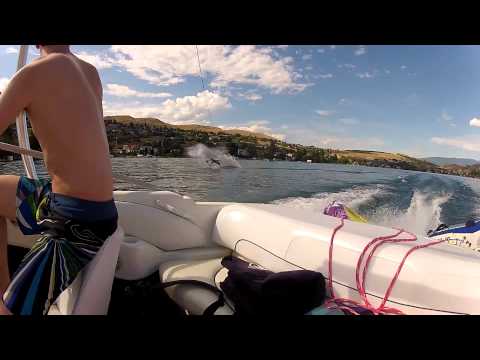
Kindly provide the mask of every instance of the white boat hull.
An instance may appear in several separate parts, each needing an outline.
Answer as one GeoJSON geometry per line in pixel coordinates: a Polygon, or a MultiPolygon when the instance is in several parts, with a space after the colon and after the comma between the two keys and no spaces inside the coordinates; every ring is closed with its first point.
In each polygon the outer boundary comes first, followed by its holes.
{"type": "MultiPolygon", "coordinates": [[[[332,232],[341,220],[318,213],[266,204],[197,203],[191,199],[170,192],[116,191],[115,198],[120,217],[120,224],[126,235],[121,247],[116,276],[122,279],[131,280],[141,279],[157,271],[161,264],[174,258],[195,259],[204,257],[218,249],[223,254],[226,249],[267,269],[274,271],[297,270],[301,268],[318,271],[328,277],[328,250],[332,232]]],[[[480,314],[480,253],[444,244],[417,250],[408,258],[386,305],[400,310],[407,314],[480,314]]],[[[358,258],[367,243],[377,236],[394,234],[394,229],[348,221],[336,235],[333,253],[333,274],[335,295],[361,301],[356,289],[355,272],[358,258]]],[[[420,237],[414,244],[387,244],[379,248],[372,259],[366,282],[366,291],[373,306],[379,304],[405,253],[414,245],[431,241],[420,237]]],[[[9,244],[30,247],[35,237],[24,237],[10,224],[9,229],[9,244]]]]}

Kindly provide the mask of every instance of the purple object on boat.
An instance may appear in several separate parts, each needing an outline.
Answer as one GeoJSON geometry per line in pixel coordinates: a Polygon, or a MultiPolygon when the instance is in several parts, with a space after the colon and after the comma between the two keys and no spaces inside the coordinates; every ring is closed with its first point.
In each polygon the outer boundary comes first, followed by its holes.
{"type": "Polygon", "coordinates": [[[348,216],[343,204],[334,201],[328,205],[327,206],[324,210],[324,214],[327,215],[335,217],[344,219],[348,219],[348,216]]]}

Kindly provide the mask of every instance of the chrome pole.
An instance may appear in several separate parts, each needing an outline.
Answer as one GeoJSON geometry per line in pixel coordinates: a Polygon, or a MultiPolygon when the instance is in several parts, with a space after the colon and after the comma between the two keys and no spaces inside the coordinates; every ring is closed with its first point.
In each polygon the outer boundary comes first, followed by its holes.
{"type": "MultiPolygon", "coordinates": [[[[24,110],[16,117],[16,126],[19,146],[26,149],[30,149],[29,137],[28,132],[27,126],[26,111],[24,110]]],[[[25,170],[26,174],[29,178],[38,179],[38,178],[34,162],[32,156],[24,154],[21,155],[25,170]]],[[[27,60],[28,50],[29,45],[21,45],[20,47],[17,65],[17,71],[21,69],[25,65],[27,60]]]]}

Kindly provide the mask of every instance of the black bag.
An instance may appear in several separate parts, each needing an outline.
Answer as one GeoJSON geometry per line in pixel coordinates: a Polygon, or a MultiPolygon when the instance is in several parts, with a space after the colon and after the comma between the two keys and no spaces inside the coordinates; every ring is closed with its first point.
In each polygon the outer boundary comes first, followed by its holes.
{"type": "Polygon", "coordinates": [[[314,308],[322,305],[325,300],[325,279],[321,273],[307,270],[289,271],[276,273],[261,269],[252,264],[231,256],[228,256],[222,259],[222,265],[229,270],[228,277],[220,285],[226,297],[234,303],[235,309],[235,315],[243,316],[272,315],[303,315],[314,308]]]}

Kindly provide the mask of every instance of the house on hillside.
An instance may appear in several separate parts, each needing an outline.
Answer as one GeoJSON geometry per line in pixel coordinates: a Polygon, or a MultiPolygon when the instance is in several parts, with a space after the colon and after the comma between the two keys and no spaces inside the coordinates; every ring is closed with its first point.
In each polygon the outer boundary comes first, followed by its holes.
{"type": "Polygon", "coordinates": [[[121,129],[122,125],[117,123],[106,123],[106,130],[109,131],[113,130],[117,130],[121,129]]]}
{"type": "Polygon", "coordinates": [[[127,154],[132,153],[138,150],[139,146],[138,144],[124,144],[122,148],[122,152],[127,154]]]}
{"type": "Polygon", "coordinates": [[[143,145],[145,146],[140,146],[139,148],[139,152],[145,154],[145,155],[152,154],[153,154],[153,147],[148,145],[143,145]]]}

